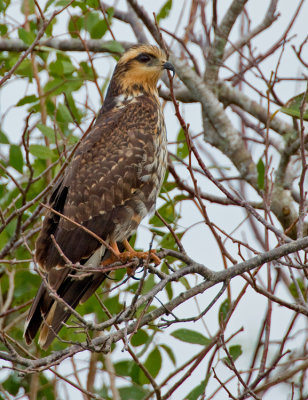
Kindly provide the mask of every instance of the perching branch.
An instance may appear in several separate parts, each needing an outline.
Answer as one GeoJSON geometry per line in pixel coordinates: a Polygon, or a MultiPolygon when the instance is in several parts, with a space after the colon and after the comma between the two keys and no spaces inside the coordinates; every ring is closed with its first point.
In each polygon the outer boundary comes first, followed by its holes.
{"type": "MultiPolygon", "coordinates": [[[[177,281],[183,276],[196,273],[202,276],[206,281],[201,283],[177,296],[163,306],[145,315],[138,323],[140,327],[144,326],[157,319],[165,314],[174,310],[181,304],[191,298],[203,292],[214,285],[231,279],[244,273],[252,270],[266,263],[296,252],[304,249],[308,247],[308,237],[307,237],[281,246],[240,263],[222,271],[214,272],[203,265],[196,262],[186,255],[166,248],[157,254],[161,257],[169,256],[176,257],[183,261],[187,266],[165,277],[146,294],[140,297],[137,301],[135,307],[137,308],[154,298],[165,286],[167,282],[177,281]]],[[[116,332],[92,339],[91,344],[84,342],[79,345],[73,345],[63,350],[55,352],[48,356],[37,360],[30,360],[19,355],[16,351],[7,353],[1,351],[0,356],[3,360],[12,361],[26,367],[31,371],[44,369],[52,365],[56,365],[59,361],[85,350],[109,352],[111,344],[123,339],[126,331],[128,335],[133,332],[137,322],[130,322],[126,329],[123,328],[116,332]]],[[[119,324],[125,321],[129,308],[117,316],[112,318],[107,322],[99,324],[86,323],[91,329],[98,330],[102,330],[115,323],[119,324]]],[[[297,304],[296,311],[308,316],[308,307],[297,304]]],[[[2,341],[6,342],[3,337],[2,341]]]]}

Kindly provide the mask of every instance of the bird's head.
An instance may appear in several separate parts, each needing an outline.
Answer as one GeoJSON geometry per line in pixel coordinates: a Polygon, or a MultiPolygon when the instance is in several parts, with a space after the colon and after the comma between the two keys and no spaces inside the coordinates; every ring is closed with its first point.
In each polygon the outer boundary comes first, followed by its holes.
{"type": "Polygon", "coordinates": [[[157,94],[157,84],[158,80],[162,74],[163,70],[170,70],[174,73],[174,68],[172,64],[168,62],[165,52],[153,45],[137,45],[132,47],[122,55],[115,69],[112,80],[115,81],[122,93],[125,93],[135,95],[141,92],[144,92],[152,94],[157,94]]]}

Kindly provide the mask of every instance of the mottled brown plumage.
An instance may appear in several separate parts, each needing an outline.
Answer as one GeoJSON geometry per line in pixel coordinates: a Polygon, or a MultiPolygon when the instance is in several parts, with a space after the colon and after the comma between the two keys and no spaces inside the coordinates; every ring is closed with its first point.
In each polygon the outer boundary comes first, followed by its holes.
{"type": "MultiPolygon", "coordinates": [[[[122,56],[115,69],[103,106],[100,111],[95,125],[80,145],[62,179],[56,186],[50,198],[49,204],[55,210],[82,225],[112,245],[121,244],[135,232],[141,220],[150,212],[154,210],[157,197],[164,178],[167,154],[165,125],[157,91],[157,82],[164,68],[173,70],[172,64],[166,62],[166,55],[155,46],[142,45],[133,47],[122,56]]],[[[49,211],[44,220],[42,230],[36,244],[36,260],[45,275],[49,285],[73,308],[90,297],[106,277],[99,272],[80,279],[77,272],[65,266],[65,262],[51,238],[51,234],[65,255],[72,262],[96,266],[110,255],[98,240],[68,220],[49,211]]],[[[47,348],[71,313],[61,304],[50,297],[43,282],[28,314],[25,330],[25,337],[28,344],[33,340],[38,330],[42,326],[39,342],[43,348],[47,348]]]]}

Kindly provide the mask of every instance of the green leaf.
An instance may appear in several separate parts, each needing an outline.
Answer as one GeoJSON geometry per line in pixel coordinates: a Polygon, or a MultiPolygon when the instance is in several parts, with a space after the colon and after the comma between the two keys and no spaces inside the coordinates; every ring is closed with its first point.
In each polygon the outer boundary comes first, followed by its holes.
{"type": "Polygon", "coordinates": [[[0,1],[0,12],[1,12],[5,11],[10,4],[10,0],[8,0],[2,1],[4,0],[0,1]]]}
{"type": "Polygon", "coordinates": [[[129,360],[124,360],[114,364],[115,371],[116,375],[121,376],[130,376],[131,374],[132,368],[134,364],[134,362],[129,360]]]}
{"type": "Polygon", "coordinates": [[[94,80],[95,76],[94,75],[93,69],[89,66],[87,62],[83,61],[81,62],[80,63],[80,68],[78,71],[78,75],[85,80],[94,80]]]}
{"type": "Polygon", "coordinates": [[[175,367],[176,363],[176,359],[172,349],[168,346],[164,344],[160,345],[160,347],[164,349],[164,350],[167,354],[169,358],[175,367]]]}
{"type": "Polygon", "coordinates": [[[162,19],[166,18],[169,14],[172,7],[172,0],[168,0],[162,7],[158,13],[156,17],[157,21],[158,22],[162,19]]]}
{"type": "Polygon", "coordinates": [[[123,307],[119,301],[119,295],[117,295],[113,297],[109,297],[108,299],[104,300],[104,303],[107,308],[112,315],[119,313],[122,309],[122,307],[123,307]]]}
{"type": "Polygon", "coordinates": [[[92,8],[97,9],[99,6],[99,0],[86,0],[87,5],[92,8]]]}
{"type": "Polygon", "coordinates": [[[58,2],[57,0],[56,6],[59,6],[64,7],[68,5],[71,1],[72,0],[59,0],[58,2]]]}
{"type": "Polygon", "coordinates": [[[7,234],[8,234],[10,238],[14,235],[16,231],[16,226],[17,222],[18,221],[14,220],[12,221],[6,226],[5,230],[7,234]]]}
{"type": "Polygon", "coordinates": [[[0,143],[3,144],[8,144],[10,143],[7,137],[4,133],[5,132],[0,131],[0,143]]]}
{"type": "MultiPolygon", "coordinates": [[[[287,102],[285,107],[280,108],[280,111],[286,114],[299,119],[300,117],[300,110],[304,97],[305,93],[302,93],[292,98],[287,102]]],[[[308,93],[306,96],[303,115],[303,119],[307,121],[308,121],[308,93]]]]}
{"type": "Polygon", "coordinates": [[[44,136],[53,141],[55,140],[55,133],[54,129],[51,128],[43,124],[37,124],[37,127],[41,132],[44,136]]]}
{"type": "Polygon", "coordinates": [[[24,59],[17,69],[16,72],[16,74],[29,78],[30,80],[31,81],[33,77],[33,70],[31,61],[28,59],[24,59]]]}
{"type": "Polygon", "coordinates": [[[56,118],[58,122],[66,123],[73,122],[72,116],[71,115],[67,107],[63,104],[59,104],[57,109],[56,118]]]}
{"type": "Polygon", "coordinates": [[[63,92],[70,93],[73,91],[78,90],[83,84],[83,80],[79,78],[78,79],[72,78],[65,80],[58,78],[53,79],[48,82],[47,82],[44,88],[44,92],[55,96],[56,95],[62,94],[63,92]]]}
{"type": "Polygon", "coordinates": [[[76,70],[74,66],[71,62],[70,60],[63,60],[62,63],[63,67],[63,71],[64,75],[69,75],[71,74],[76,70]]]}
{"type": "Polygon", "coordinates": [[[54,389],[51,381],[46,378],[47,377],[42,374],[40,374],[39,377],[39,387],[38,391],[37,400],[54,400],[54,389]]]}
{"type": "MultiPolygon", "coordinates": [[[[234,345],[229,347],[229,353],[231,357],[233,362],[235,362],[238,357],[242,354],[242,350],[241,345],[234,345]]],[[[229,365],[231,365],[231,363],[229,357],[224,357],[223,361],[229,365]]]]}
{"type": "Polygon", "coordinates": [[[241,345],[234,345],[229,347],[229,353],[232,358],[233,362],[234,361],[242,354],[242,350],[241,345]]]}
{"type": "MultiPolygon", "coordinates": [[[[187,278],[183,277],[181,278],[180,278],[179,282],[183,285],[186,290],[190,289],[191,287],[191,286],[188,281],[187,278]]],[[[182,263],[179,267],[180,268],[185,266],[186,265],[182,263]]]]}
{"type": "Polygon", "coordinates": [[[104,36],[108,29],[107,24],[105,20],[99,20],[92,28],[90,32],[91,38],[94,39],[100,39],[104,36]]]}
{"type": "Polygon", "coordinates": [[[52,76],[58,77],[70,75],[76,70],[72,63],[68,60],[64,60],[59,57],[59,55],[58,54],[57,59],[57,60],[51,63],[50,63],[49,67],[50,73],[51,71],[52,76]]]}
{"type": "MultiPolygon", "coordinates": [[[[160,246],[164,248],[176,250],[178,250],[178,247],[173,236],[170,232],[169,232],[165,234],[160,242],[160,246]]],[[[184,232],[176,232],[177,235],[179,240],[181,240],[182,235],[183,237],[184,232]]]]}
{"type": "Polygon", "coordinates": [[[34,32],[28,31],[27,31],[23,28],[19,28],[18,31],[18,35],[21,40],[26,44],[29,45],[31,45],[33,41],[34,41],[36,36],[35,36],[34,32]]]}
{"type": "Polygon", "coordinates": [[[211,340],[200,333],[192,330],[184,329],[179,329],[171,333],[171,336],[175,337],[175,338],[187,343],[198,344],[202,345],[207,346],[211,343],[211,340]]]}
{"type": "Polygon", "coordinates": [[[184,130],[181,128],[177,136],[177,143],[178,141],[177,148],[177,156],[183,159],[184,159],[188,156],[189,152],[189,151],[188,147],[184,130]]]}
{"type": "Polygon", "coordinates": [[[139,374],[140,376],[140,367],[136,364],[135,363],[132,369],[131,376],[130,374],[133,383],[135,383],[139,385],[140,383],[139,374]]]}
{"type": "Polygon", "coordinates": [[[53,153],[52,150],[45,146],[36,144],[33,144],[29,146],[29,152],[34,156],[40,159],[47,160],[52,158],[53,157],[53,153]]]}
{"type": "Polygon", "coordinates": [[[167,293],[168,299],[171,300],[173,299],[173,292],[172,283],[170,282],[168,282],[165,287],[165,289],[167,293]]]}
{"type": "Polygon", "coordinates": [[[177,187],[177,186],[176,182],[166,182],[164,183],[163,184],[162,189],[162,193],[170,192],[171,191],[177,187]]]}
{"type": "Polygon", "coordinates": [[[205,393],[205,389],[209,380],[210,376],[210,374],[209,373],[204,381],[203,381],[190,392],[184,399],[187,400],[198,400],[201,395],[205,393]]]}
{"type": "Polygon", "coordinates": [[[85,19],[85,29],[89,32],[92,39],[99,39],[103,37],[106,32],[107,32],[108,28],[106,21],[100,18],[100,14],[95,11],[88,13],[85,19]]]}
{"type": "Polygon", "coordinates": [[[26,96],[19,100],[17,104],[16,105],[17,107],[22,106],[26,104],[33,103],[39,100],[35,95],[28,95],[30,96],[26,96]]]}
{"type": "Polygon", "coordinates": [[[61,60],[57,60],[52,62],[49,64],[49,70],[52,76],[59,77],[57,76],[61,77],[63,74],[63,66],[61,60]]]}
{"type": "Polygon", "coordinates": [[[10,374],[8,379],[4,382],[2,384],[5,390],[14,396],[18,393],[20,386],[21,388],[21,383],[22,379],[18,376],[17,372],[12,372],[14,373],[10,374]]]}
{"type": "Polygon", "coordinates": [[[56,108],[54,103],[48,98],[46,100],[46,104],[47,112],[50,116],[54,117],[54,113],[56,108]]]}
{"type": "Polygon", "coordinates": [[[149,392],[140,387],[136,386],[128,386],[126,387],[118,388],[121,400],[130,400],[134,399],[135,400],[143,400],[148,393],[149,392]]]}
{"type": "Polygon", "coordinates": [[[230,309],[230,302],[228,298],[221,304],[218,315],[219,323],[225,320],[230,309]]]}
{"type": "Polygon", "coordinates": [[[118,42],[113,40],[109,41],[106,41],[103,46],[104,49],[110,52],[114,53],[118,53],[122,54],[124,51],[124,49],[122,45],[118,42]]]}
{"type": "Polygon", "coordinates": [[[56,1],[54,0],[48,0],[44,8],[44,12],[46,12],[50,5],[56,1]]]}
{"type": "Polygon", "coordinates": [[[69,21],[68,28],[70,34],[72,38],[78,38],[79,36],[78,34],[84,26],[84,18],[78,15],[72,15],[69,21]]]}
{"type": "MultiPolygon", "coordinates": [[[[158,213],[167,221],[165,222],[171,223],[175,221],[176,219],[176,215],[174,205],[171,201],[167,202],[163,206],[158,209],[158,213]]],[[[165,226],[161,219],[154,215],[150,220],[150,224],[156,227],[161,227],[165,226]]]]}
{"type": "Polygon", "coordinates": [[[199,397],[204,393],[206,386],[206,385],[205,381],[202,381],[199,385],[194,388],[186,397],[185,395],[185,400],[198,400],[199,397]]]}
{"type": "Polygon", "coordinates": [[[265,166],[263,162],[262,158],[260,158],[257,164],[258,180],[258,186],[260,189],[264,189],[265,171],[265,166]]]}
{"type": "MultiPolygon", "coordinates": [[[[296,299],[298,299],[299,296],[297,291],[296,286],[294,282],[292,282],[289,286],[289,290],[292,296],[296,299]]],[[[305,285],[302,279],[298,278],[297,281],[298,286],[304,297],[306,300],[305,289],[305,285]]]]}
{"type": "MultiPolygon", "coordinates": [[[[20,2],[21,4],[21,8],[20,8],[22,13],[28,16],[29,15],[34,14],[35,10],[35,7],[34,0],[29,0],[27,1],[27,7],[25,6],[26,4],[24,1],[20,2]]],[[[31,25],[31,21],[30,19],[30,23],[31,25]]],[[[29,22],[29,19],[28,20],[29,22]]]]}
{"type": "Polygon", "coordinates": [[[22,153],[20,147],[14,144],[13,143],[10,147],[9,158],[9,164],[19,172],[22,173],[23,169],[24,162],[22,153]]]}
{"type": "Polygon", "coordinates": [[[145,281],[142,289],[142,293],[148,293],[155,285],[155,275],[150,273],[145,281]]]}
{"type": "MultiPolygon", "coordinates": [[[[147,369],[153,378],[155,378],[158,374],[161,368],[162,363],[162,359],[161,354],[158,348],[156,347],[149,355],[147,359],[144,364],[144,365],[147,369]]],[[[145,384],[150,383],[148,379],[144,374],[142,370],[140,370],[140,374],[139,378],[141,384],[145,384]]]]}
{"type": "MultiPolygon", "coordinates": [[[[54,18],[47,27],[45,31],[46,36],[51,37],[49,36],[53,36],[53,29],[57,22],[57,20],[58,19],[54,18]]],[[[48,52],[47,54],[43,51],[37,54],[44,60],[42,61],[46,61],[48,56],[48,52]]]]}
{"type": "Polygon", "coordinates": [[[95,12],[93,12],[87,15],[86,19],[85,24],[86,29],[88,30],[92,39],[100,39],[104,36],[108,29],[108,24],[111,25],[111,23],[112,17],[114,13],[114,9],[109,7],[106,11],[107,17],[107,22],[105,19],[101,19],[99,14],[95,12]]]}
{"type": "Polygon", "coordinates": [[[2,24],[0,24],[0,36],[3,36],[7,33],[8,29],[6,25],[2,24]]]}
{"type": "Polygon", "coordinates": [[[104,96],[106,90],[108,87],[110,80],[109,76],[108,78],[105,79],[101,87],[101,92],[104,96]]]}
{"type": "Polygon", "coordinates": [[[132,336],[131,340],[131,344],[135,347],[140,346],[146,343],[149,337],[145,330],[140,329],[132,336]]]}
{"type": "Polygon", "coordinates": [[[83,12],[81,13],[85,14],[89,11],[87,6],[86,1],[82,0],[74,0],[73,4],[72,2],[72,7],[79,7],[79,9],[83,12]]]}
{"type": "Polygon", "coordinates": [[[83,113],[76,105],[73,97],[71,93],[66,93],[66,104],[68,105],[71,114],[78,123],[81,123],[81,119],[83,115],[83,113]]]}
{"type": "Polygon", "coordinates": [[[180,202],[184,200],[190,199],[190,197],[182,194],[180,195],[178,195],[174,196],[174,202],[176,203],[180,202]]]}
{"type": "Polygon", "coordinates": [[[37,286],[39,283],[39,277],[36,275],[30,274],[29,271],[23,271],[21,270],[20,272],[16,274],[15,281],[15,285],[16,285],[14,293],[15,298],[22,302],[22,301],[26,301],[29,297],[30,294],[33,295],[35,294],[37,286]]]}

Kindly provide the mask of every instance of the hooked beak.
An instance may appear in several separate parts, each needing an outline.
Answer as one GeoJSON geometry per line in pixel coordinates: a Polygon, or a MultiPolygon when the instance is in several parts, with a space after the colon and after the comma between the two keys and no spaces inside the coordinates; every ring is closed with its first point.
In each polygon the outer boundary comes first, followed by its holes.
{"type": "Polygon", "coordinates": [[[165,62],[163,65],[163,69],[169,70],[172,71],[173,75],[174,78],[175,73],[175,69],[173,65],[169,62],[165,62]]]}

